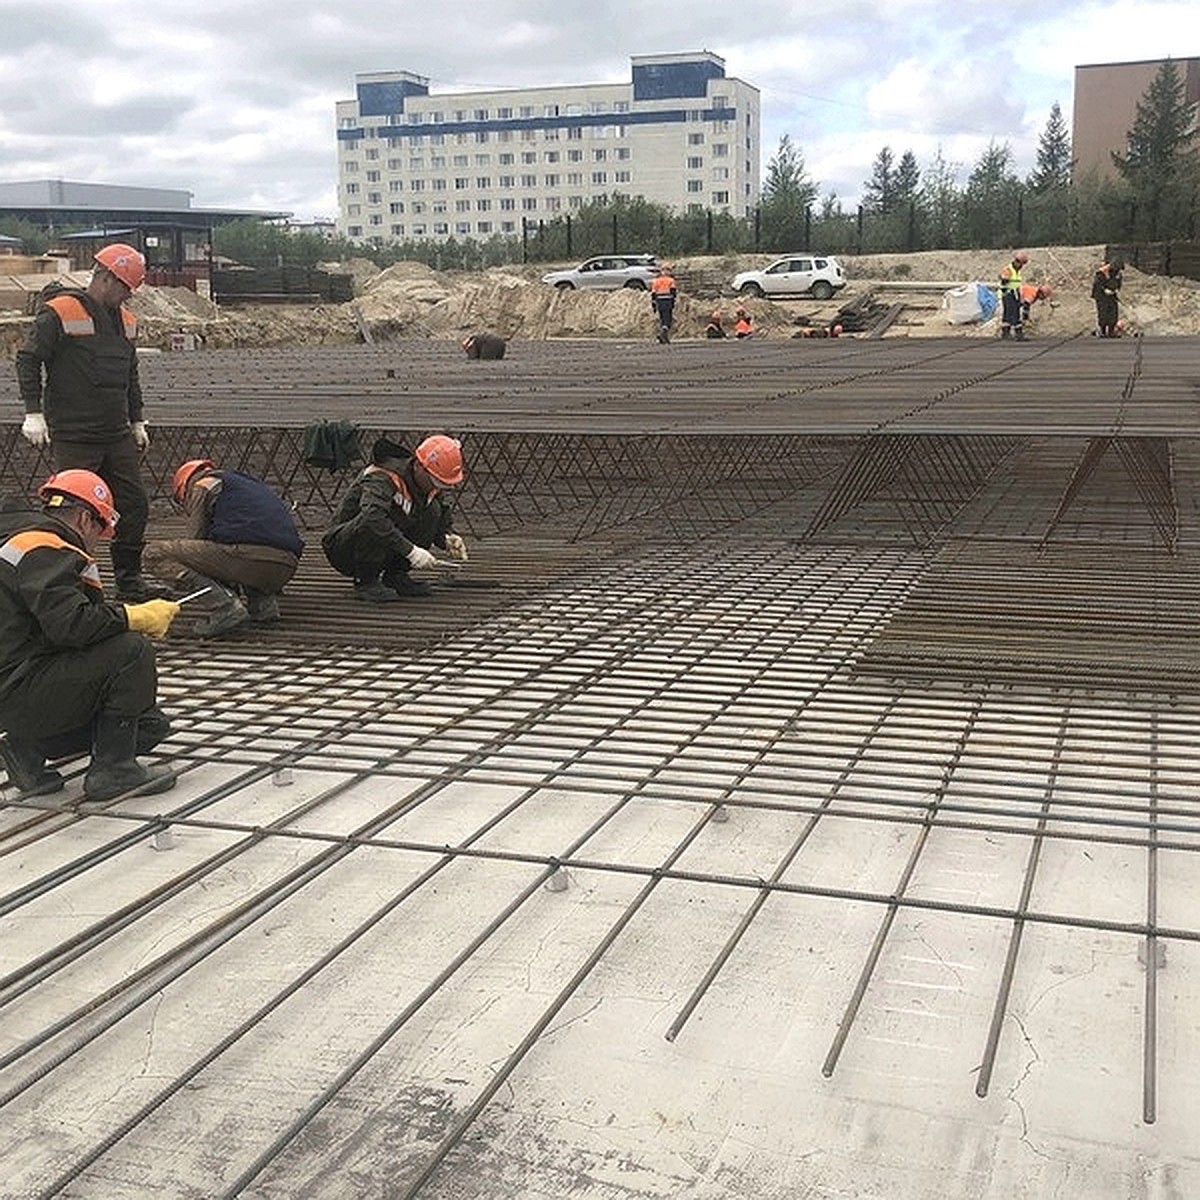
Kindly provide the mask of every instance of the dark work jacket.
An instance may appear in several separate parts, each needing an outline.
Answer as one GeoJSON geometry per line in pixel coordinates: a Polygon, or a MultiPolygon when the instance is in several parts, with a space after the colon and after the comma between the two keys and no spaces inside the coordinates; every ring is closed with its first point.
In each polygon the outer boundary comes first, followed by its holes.
{"type": "Polygon", "coordinates": [[[412,475],[412,458],[383,465],[372,465],[360,472],[342,499],[332,525],[322,538],[322,546],[332,566],[343,573],[353,573],[354,546],[371,545],[394,559],[405,558],[414,545],[445,547],[445,538],[452,528],[452,511],[435,495],[422,497],[412,475]]]}
{"type": "Polygon", "coordinates": [[[135,356],[136,320],[127,308],[106,309],[80,289],[64,289],[45,302],[16,358],[16,371],[25,412],[43,412],[54,439],[90,443],[113,442],[126,434],[131,423],[143,420],[143,401],[135,356]]]}
{"type": "Polygon", "coordinates": [[[207,472],[192,481],[185,506],[190,515],[196,510],[194,532],[197,537],[220,543],[270,546],[300,556],[304,545],[290,511],[285,503],[267,484],[252,476],[235,471],[220,470],[207,472]]]}
{"type": "Polygon", "coordinates": [[[82,540],[70,526],[43,514],[25,511],[0,513],[0,703],[4,700],[36,659],[49,654],[88,646],[125,632],[129,626],[122,604],[106,602],[97,562],[86,552],[82,540]]]}

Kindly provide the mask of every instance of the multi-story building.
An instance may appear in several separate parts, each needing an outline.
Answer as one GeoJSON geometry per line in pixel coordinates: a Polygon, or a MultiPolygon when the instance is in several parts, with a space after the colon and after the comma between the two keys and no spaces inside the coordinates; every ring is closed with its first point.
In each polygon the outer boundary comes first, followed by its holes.
{"type": "MultiPolygon", "coordinates": [[[[1128,135],[1136,120],[1138,105],[1163,66],[1164,60],[1143,60],[1130,62],[1082,65],[1075,68],[1072,135],[1073,177],[1077,180],[1092,172],[1101,178],[1113,179],[1118,175],[1111,159],[1111,153],[1126,154],[1128,135]]],[[[1186,103],[1196,105],[1200,100],[1200,57],[1174,59],[1182,84],[1186,103]]]]}
{"type": "Polygon", "coordinates": [[[519,234],[526,224],[562,217],[590,205],[639,198],[682,212],[725,212],[744,217],[756,204],[760,186],[760,102],[758,88],[725,75],[724,59],[706,51],[632,57],[632,82],[430,95],[428,79],[403,70],[356,75],[356,99],[337,103],[339,233],[353,240],[478,239],[519,234]]]}

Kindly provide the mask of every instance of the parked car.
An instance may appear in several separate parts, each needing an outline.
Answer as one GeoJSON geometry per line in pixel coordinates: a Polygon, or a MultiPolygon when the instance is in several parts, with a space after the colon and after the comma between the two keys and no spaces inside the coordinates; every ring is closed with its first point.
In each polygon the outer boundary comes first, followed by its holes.
{"type": "Polygon", "coordinates": [[[818,300],[828,300],[847,283],[837,258],[808,254],[793,254],[778,259],[763,269],[743,272],[734,277],[731,288],[740,295],[758,297],[810,295],[818,300]]]}
{"type": "Polygon", "coordinates": [[[588,259],[575,268],[551,272],[542,277],[543,282],[562,290],[580,289],[615,290],[626,288],[645,290],[660,272],[653,255],[638,254],[596,256],[588,259]]]}

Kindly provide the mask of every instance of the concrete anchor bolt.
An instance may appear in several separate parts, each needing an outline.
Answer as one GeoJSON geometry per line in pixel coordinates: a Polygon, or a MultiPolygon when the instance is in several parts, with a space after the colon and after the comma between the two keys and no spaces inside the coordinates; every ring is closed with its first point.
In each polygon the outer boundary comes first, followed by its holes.
{"type": "Polygon", "coordinates": [[[289,767],[280,767],[273,773],[273,782],[275,786],[287,786],[291,785],[295,782],[295,778],[293,769],[289,767]]]}
{"type": "Polygon", "coordinates": [[[710,818],[713,823],[726,823],[729,819],[729,811],[725,805],[721,804],[716,806],[710,818]]]}
{"type": "Polygon", "coordinates": [[[152,848],[157,851],[165,851],[174,848],[175,844],[174,830],[171,825],[155,830],[152,841],[152,848]]]}
{"type": "Polygon", "coordinates": [[[555,868],[551,874],[546,880],[544,886],[545,890],[556,893],[567,890],[569,881],[567,872],[565,868],[560,866],[555,868]]]}

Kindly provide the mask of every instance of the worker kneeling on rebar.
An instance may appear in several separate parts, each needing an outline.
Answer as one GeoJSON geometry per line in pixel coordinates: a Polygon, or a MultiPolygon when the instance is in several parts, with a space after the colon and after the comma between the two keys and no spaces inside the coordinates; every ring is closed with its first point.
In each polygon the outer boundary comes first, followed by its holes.
{"type": "Polygon", "coordinates": [[[181,606],[166,598],[126,604],[106,601],[95,555],[102,540],[112,539],[118,519],[109,485],[90,470],[68,469],[52,475],[39,490],[43,508],[0,512],[0,726],[5,732],[0,751],[10,785],[26,795],[46,795],[63,790],[65,779],[46,760],[92,751],[84,782],[84,799],[103,802],[124,794],[156,794],[174,787],[176,775],[163,768],[146,768],[136,760],[170,733],[169,723],[157,706],[156,653],[148,637],[163,637],[181,606]]]}
{"type": "Polygon", "coordinates": [[[173,500],[189,521],[184,538],[156,540],[147,545],[144,558],[153,574],[172,583],[180,595],[194,594],[196,606],[204,615],[193,631],[203,637],[219,637],[249,623],[266,624],[280,620],[278,596],[296,572],[304,545],[289,507],[263,480],[241,472],[217,469],[210,458],[188,460],[174,472],[173,500]]]}
{"type": "Polygon", "coordinates": [[[429,435],[413,451],[386,437],[377,439],[372,449],[371,464],[358,474],[340,503],[332,525],[322,538],[322,547],[332,568],[354,580],[354,598],[367,603],[387,603],[405,597],[430,595],[430,584],[411,576],[411,572],[435,567],[439,561],[431,547],[442,549],[454,560],[465,561],[468,556],[464,540],[452,532],[452,511],[442,498],[443,490],[461,485],[464,476],[461,442],[444,434],[429,435]]]}

